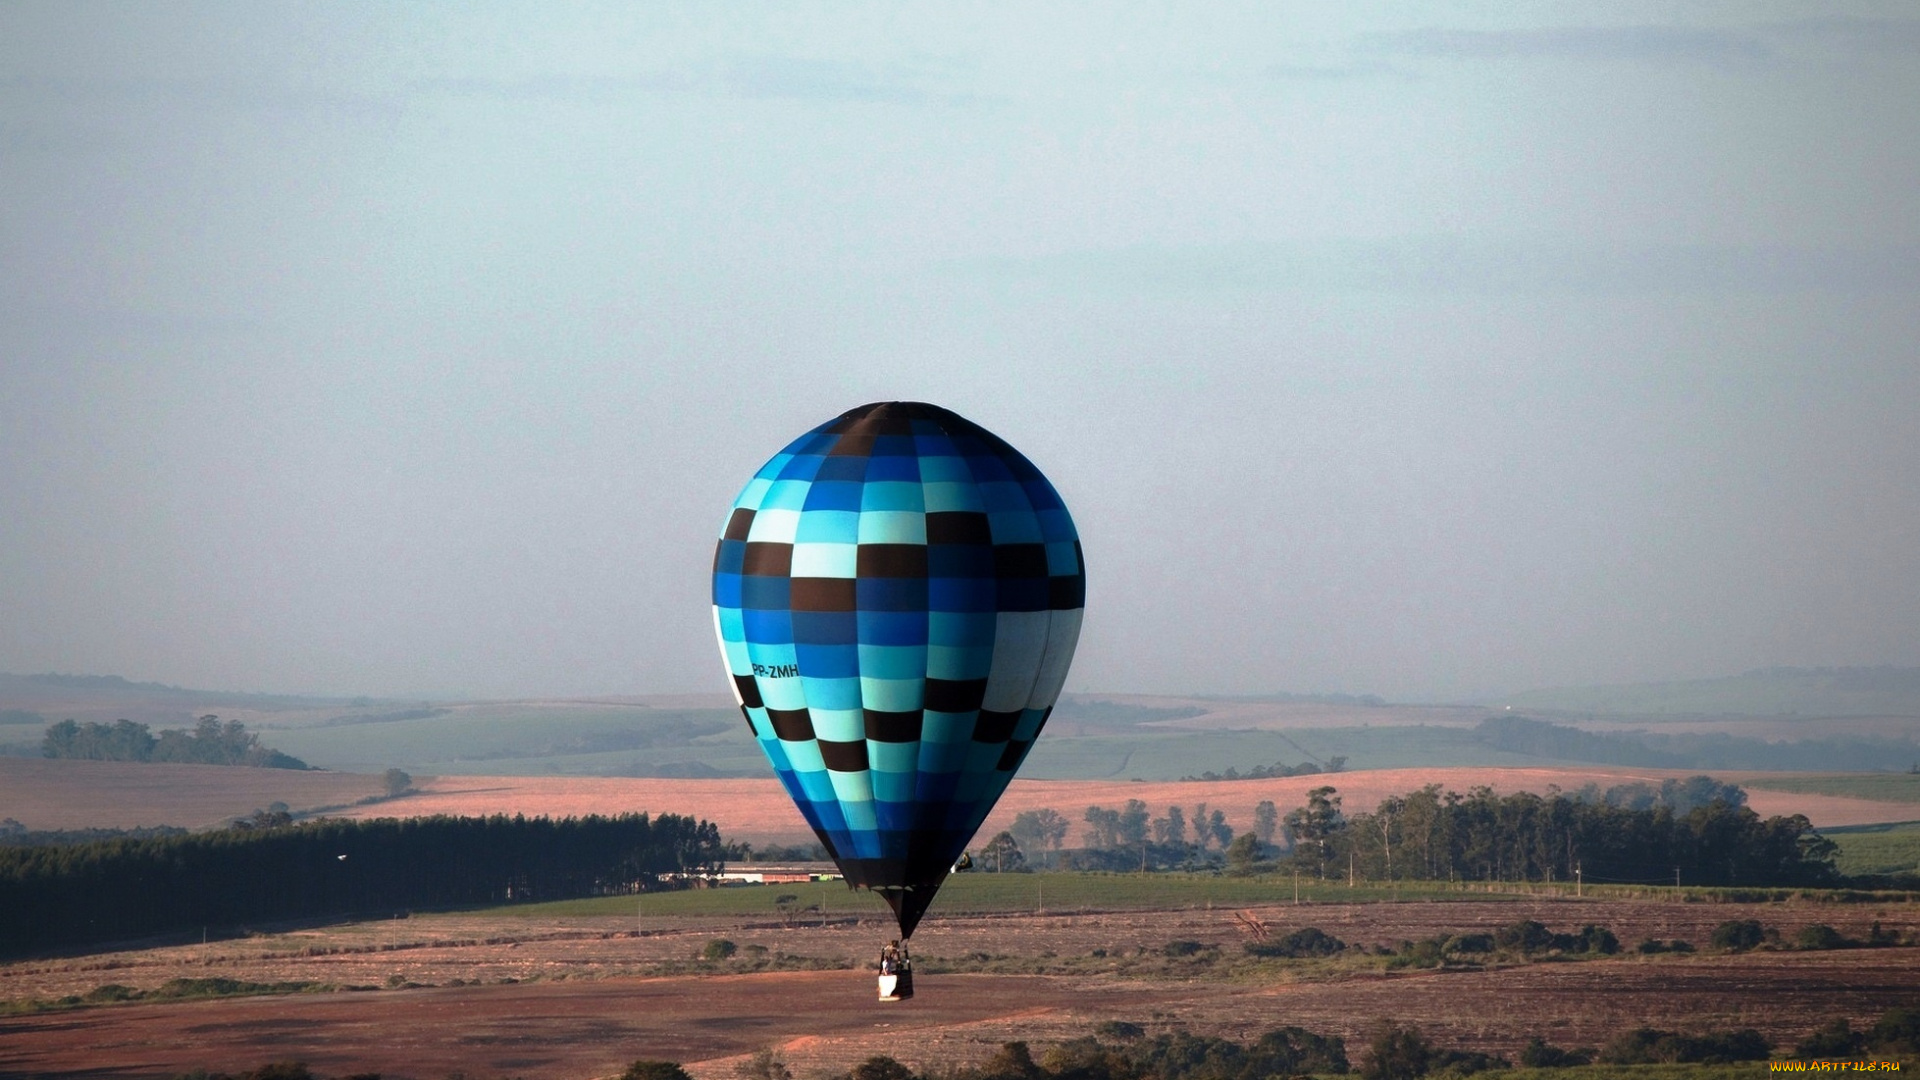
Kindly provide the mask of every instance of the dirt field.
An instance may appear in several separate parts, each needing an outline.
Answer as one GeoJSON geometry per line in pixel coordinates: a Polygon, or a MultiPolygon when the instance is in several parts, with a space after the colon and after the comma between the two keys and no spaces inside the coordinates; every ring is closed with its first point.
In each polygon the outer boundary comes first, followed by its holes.
{"type": "MultiPolygon", "coordinates": [[[[327,1076],[374,1070],[391,1077],[605,1077],[641,1056],[683,1061],[700,1080],[726,1080],[743,1054],[772,1045],[803,1080],[885,1053],[920,1066],[978,1060],[1012,1038],[1041,1044],[1090,1033],[1102,1020],[1130,1020],[1154,1032],[1182,1029],[1243,1039],[1284,1023],[1358,1040],[1381,1017],[1420,1024],[1439,1044],[1512,1054],[1535,1033],[1561,1045],[1598,1044],[1624,1028],[1647,1024],[1685,1031],[1747,1025],[1788,1044],[1836,1015],[1867,1022],[1892,1005],[1920,1003],[1920,948],[1640,957],[1471,970],[1388,973],[1375,966],[1276,965],[1225,977],[1212,973],[1239,953],[1243,936],[1229,910],[1196,910],[929,919],[913,942],[923,970],[914,1002],[879,1006],[865,965],[887,931],[878,921],[784,927],[776,923],[632,917],[555,919],[445,915],[262,935],[234,941],[0,965],[0,999],[52,998],[112,983],[148,990],[176,977],[321,982],[363,991],[107,1006],[0,1018],[0,1075],[159,1077],[198,1067],[235,1070],[295,1057],[327,1076]],[[734,940],[741,952],[709,974],[681,974],[710,939],[734,940]],[[859,969],[736,972],[779,955],[795,965],[859,964],[859,969]],[[1190,960],[1164,958],[1164,945],[1181,939],[1219,947],[1190,960]]],[[[1626,901],[1520,899],[1256,908],[1276,932],[1312,924],[1351,943],[1369,944],[1495,927],[1533,917],[1562,932],[1589,922],[1609,926],[1628,947],[1649,936],[1705,942],[1715,924],[1754,917],[1788,937],[1814,921],[1863,937],[1871,923],[1920,933],[1916,905],[1721,905],[1626,901]]]]}

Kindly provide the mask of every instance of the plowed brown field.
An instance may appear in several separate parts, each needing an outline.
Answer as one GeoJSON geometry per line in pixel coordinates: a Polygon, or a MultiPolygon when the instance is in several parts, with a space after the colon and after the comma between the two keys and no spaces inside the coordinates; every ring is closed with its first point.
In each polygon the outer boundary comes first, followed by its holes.
{"type": "MultiPolygon", "coordinates": [[[[840,1070],[880,1052],[920,1067],[979,1060],[1012,1038],[1040,1044],[1088,1034],[1105,1019],[1245,1039],[1284,1023],[1347,1037],[1356,1057],[1367,1027],[1384,1017],[1421,1026],[1438,1044],[1512,1054],[1533,1034],[1561,1045],[1592,1045],[1641,1024],[1690,1031],[1752,1026],[1786,1046],[1837,1015],[1867,1023],[1888,1007],[1920,1003],[1920,948],[1638,957],[1450,971],[1387,972],[1371,966],[1267,968],[1229,978],[1210,975],[1212,960],[1159,960],[1169,940],[1199,941],[1231,959],[1243,939],[1231,911],[1192,910],[929,919],[913,942],[924,970],[913,1002],[878,1005],[865,964],[886,928],[847,920],[796,928],[714,919],[555,919],[446,915],[274,934],[235,941],[0,965],[0,998],[77,994],[108,982],[149,990],[172,978],[220,976],[257,982],[301,980],[370,988],[356,992],[113,1005],[0,1019],[0,1076],[162,1077],[198,1067],[235,1071],[294,1057],[324,1075],[593,1077],[613,1074],[636,1057],[682,1060],[700,1080],[725,1080],[746,1053],[771,1045],[802,1078],[840,1070]],[[665,964],[686,962],[719,935],[739,943],[738,969],[760,948],[819,964],[852,963],[860,969],[652,976],[665,964]],[[1159,967],[1123,977],[1121,956],[1159,967]]],[[[1531,917],[1564,931],[1592,922],[1610,927],[1628,946],[1649,936],[1704,942],[1717,923],[1754,917],[1788,937],[1814,921],[1863,937],[1872,922],[1910,934],[1920,930],[1915,905],[1715,904],[1527,898],[1520,899],[1261,907],[1254,912],[1279,932],[1311,924],[1358,945],[1495,927],[1531,917]]]]}

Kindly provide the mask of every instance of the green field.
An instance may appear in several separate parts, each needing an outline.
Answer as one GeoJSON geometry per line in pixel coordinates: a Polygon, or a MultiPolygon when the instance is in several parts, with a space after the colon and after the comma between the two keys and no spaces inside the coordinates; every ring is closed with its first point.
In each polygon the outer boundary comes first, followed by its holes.
{"type": "Polygon", "coordinates": [[[1839,846],[1840,850],[1835,861],[1841,872],[1848,875],[1884,875],[1920,872],[1920,821],[1900,824],[1859,826],[1822,830],[1822,834],[1839,846]]]}
{"type": "Polygon", "coordinates": [[[1920,804],[1920,773],[1846,773],[1823,775],[1798,775],[1747,780],[1742,782],[1744,787],[1812,794],[1831,795],[1879,801],[1920,804]]]}
{"type": "MultiPolygon", "coordinates": [[[[1018,914],[1046,912],[1228,908],[1289,903],[1294,899],[1294,879],[1289,875],[1238,877],[1177,873],[1131,874],[1049,872],[1028,874],[960,874],[947,879],[929,915],[1018,914]]],[[[824,904],[828,917],[850,914],[879,917],[888,910],[876,894],[834,882],[750,885],[502,906],[484,914],[544,917],[592,915],[778,917],[777,897],[794,896],[794,904],[819,919],[818,906],[824,904]]],[[[1337,903],[1409,900],[1475,900],[1573,892],[1573,885],[1497,885],[1438,882],[1365,883],[1350,889],[1344,881],[1299,879],[1301,903],[1337,903]]],[[[1606,889],[1588,885],[1586,895],[1644,894],[1647,889],[1606,889]]]]}

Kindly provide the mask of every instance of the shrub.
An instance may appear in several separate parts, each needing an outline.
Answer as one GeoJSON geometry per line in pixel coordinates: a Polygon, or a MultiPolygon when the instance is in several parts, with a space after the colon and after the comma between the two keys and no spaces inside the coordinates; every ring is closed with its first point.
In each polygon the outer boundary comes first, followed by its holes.
{"type": "Polygon", "coordinates": [[[1494,939],[1499,947],[1523,953],[1530,953],[1547,949],[1554,944],[1554,935],[1542,924],[1533,920],[1524,920],[1495,930],[1494,939]]]}
{"type": "Polygon", "coordinates": [[[1920,1055],[1920,1009],[1908,1008],[1896,1008],[1884,1013],[1869,1034],[1872,1050],[1880,1054],[1911,1056],[1920,1055]]]}
{"type": "Polygon", "coordinates": [[[1003,1044],[999,1050],[981,1066],[980,1073],[985,1080],[1037,1080],[1043,1072],[1033,1060],[1027,1043],[1023,1041],[1014,1041],[1003,1044]]]}
{"type": "Polygon", "coordinates": [[[890,1056],[882,1055],[875,1055],[853,1067],[849,1074],[850,1080],[914,1080],[915,1074],[905,1065],[890,1056]]]}
{"type": "MultiPolygon", "coordinates": [[[[1491,939],[1497,947],[1527,955],[1552,950],[1573,953],[1612,955],[1620,950],[1619,940],[1608,928],[1586,923],[1577,933],[1552,933],[1545,925],[1533,920],[1524,920],[1496,930],[1491,939]]],[[[1472,935],[1477,939],[1485,935],[1472,935]]],[[[1650,951],[1643,946],[1641,952],[1650,951]]]]}
{"type": "Polygon", "coordinates": [[[1603,1064],[1632,1065],[1667,1063],[1695,1063],[1720,1064],[1738,1061],[1765,1060],[1770,1054],[1770,1044],[1753,1028],[1693,1036],[1647,1028],[1640,1028],[1617,1037],[1599,1052],[1598,1061],[1603,1064]]]}
{"type": "Polygon", "coordinates": [[[1228,1040],[1181,1031],[1157,1036],[1130,1049],[1129,1056],[1135,1073],[1160,1080],[1180,1080],[1235,1076],[1239,1071],[1245,1057],[1245,1048],[1228,1040]]]}
{"type": "Polygon", "coordinates": [[[1574,938],[1574,949],[1568,950],[1605,955],[1614,955],[1620,951],[1620,944],[1616,936],[1607,928],[1588,923],[1574,938]]]}
{"type": "Polygon", "coordinates": [[[1321,1036],[1295,1026],[1290,1026],[1267,1032],[1249,1048],[1249,1067],[1243,1075],[1262,1076],[1335,1073],[1344,1074],[1350,1070],[1343,1039],[1337,1036],[1321,1036]]]}
{"type": "Polygon", "coordinates": [[[1556,1068],[1589,1065],[1594,1053],[1590,1050],[1568,1050],[1553,1046],[1538,1036],[1533,1036],[1520,1054],[1520,1065],[1529,1068],[1556,1068]]]}
{"type": "Polygon", "coordinates": [[[1141,1038],[1145,1035],[1144,1028],[1137,1024],[1116,1020],[1101,1022],[1095,1029],[1096,1036],[1121,1041],[1129,1041],[1141,1038]]]}
{"type": "Polygon", "coordinates": [[[1026,1062],[1032,1071],[1022,1073],[1019,1059],[1011,1056],[1000,1063],[998,1072],[987,1074],[994,1080],[1053,1080],[1070,1077],[1074,1080],[1125,1080],[1134,1076],[1135,1072],[1124,1051],[1103,1045],[1093,1038],[1080,1038],[1056,1045],[1045,1053],[1041,1066],[1032,1066],[1030,1059],[1026,1062]]]}
{"type": "Polygon", "coordinates": [[[792,1073],[771,1048],[763,1047],[748,1058],[735,1066],[734,1073],[746,1080],[792,1080],[792,1073]]]}
{"type": "Polygon", "coordinates": [[[1757,947],[1766,940],[1766,930],[1760,922],[1750,919],[1725,921],[1713,929],[1709,943],[1716,948],[1737,952],[1750,950],[1757,947]]]}
{"type": "Polygon", "coordinates": [[[1796,937],[1796,944],[1799,948],[1809,950],[1832,950],[1845,948],[1857,944],[1827,924],[1813,924],[1803,928],[1796,937]]]}
{"type": "Polygon", "coordinates": [[[1797,1059],[1824,1059],[1829,1060],[1855,1057],[1862,1051],[1867,1040],[1865,1034],[1853,1032],[1846,1018],[1839,1018],[1830,1023],[1827,1027],[1815,1032],[1795,1045],[1793,1055],[1797,1059]]]}
{"type": "Polygon", "coordinates": [[[1443,949],[1450,953],[1473,954],[1483,954],[1495,951],[1496,943],[1493,935],[1484,933],[1458,934],[1447,940],[1443,949]]]}
{"type": "Polygon", "coordinates": [[[1201,942],[1188,940],[1169,941],[1163,948],[1164,955],[1171,957],[1183,957],[1196,955],[1206,948],[1201,942]]]}
{"type": "Polygon", "coordinates": [[[1306,927],[1271,941],[1249,943],[1244,947],[1251,956],[1301,958],[1331,956],[1344,950],[1347,946],[1341,940],[1314,927],[1306,927]]]}
{"type": "Polygon", "coordinates": [[[736,944],[730,940],[724,939],[713,939],[706,943],[701,955],[703,960],[712,961],[720,961],[732,957],[736,953],[738,948],[736,944]]]}
{"type": "Polygon", "coordinates": [[[1506,1059],[1476,1051],[1445,1050],[1435,1052],[1429,1064],[1429,1072],[1449,1076],[1465,1076],[1494,1069],[1510,1069],[1512,1064],[1506,1059]]]}
{"type": "Polygon", "coordinates": [[[1378,1027],[1370,1040],[1367,1054],[1360,1071],[1363,1080],[1413,1080],[1426,1074],[1430,1069],[1434,1056],[1434,1050],[1417,1028],[1403,1028],[1391,1022],[1378,1027]]]}
{"type": "Polygon", "coordinates": [[[1445,958],[1440,939],[1425,939],[1420,941],[1403,943],[1397,953],[1389,962],[1389,968],[1413,967],[1418,968],[1430,968],[1442,966],[1445,958]]]}
{"type": "Polygon", "coordinates": [[[694,1080],[678,1063],[643,1059],[632,1062],[618,1080],[694,1080]]]}

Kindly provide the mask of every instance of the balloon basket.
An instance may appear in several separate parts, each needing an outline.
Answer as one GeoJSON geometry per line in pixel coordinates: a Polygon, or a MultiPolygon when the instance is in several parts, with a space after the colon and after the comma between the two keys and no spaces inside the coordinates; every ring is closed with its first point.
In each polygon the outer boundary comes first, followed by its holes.
{"type": "Polygon", "coordinates": [[[882,973],[878,978],[878,1000],[882,1002],[894,1002],[912,998],[914,993],[910,963],[893,973],[882,973]]]}

